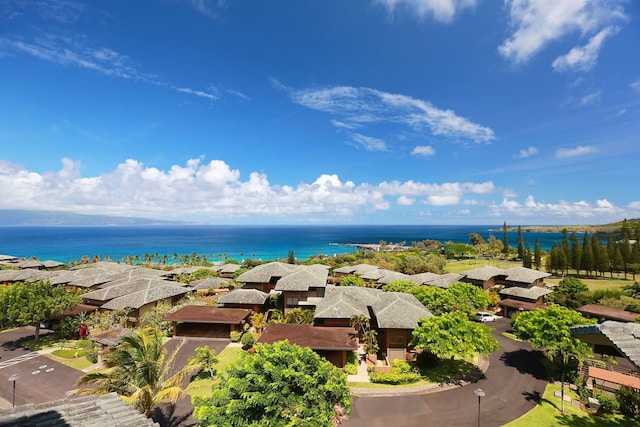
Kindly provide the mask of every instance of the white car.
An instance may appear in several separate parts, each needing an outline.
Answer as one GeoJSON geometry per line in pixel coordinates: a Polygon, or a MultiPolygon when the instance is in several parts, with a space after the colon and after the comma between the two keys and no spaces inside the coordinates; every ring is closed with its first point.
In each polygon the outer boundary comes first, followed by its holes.
{"type": "Polygon", "coordinates": [[[474,319],[475,321],[482,322],[492,322],[497,320],[499,318],[495,315],[487,312],[479,312],[475,314],[474,319]]]}

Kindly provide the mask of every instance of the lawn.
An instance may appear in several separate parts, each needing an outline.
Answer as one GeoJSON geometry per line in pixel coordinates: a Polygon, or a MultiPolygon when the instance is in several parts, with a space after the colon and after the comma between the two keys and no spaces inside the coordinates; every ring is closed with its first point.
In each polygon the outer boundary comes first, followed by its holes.
{"type": "MultiPolygon", "coordinates": [[[[638,426],[638,422],[627,419],[619,415],[613,416],[609,418],[604,418],[592,415],[580,409],[575,407],[570,403],[565,402],[565,415],[562,415],[560,411],[561,405],[560,398],[554,396],[554,392],[560,390],[560,385],[549,384],[546,389],[538,406],[518,419],[507,424],[503,427],[523,427],[556,426],[593,427],[627,427],[638,426]]],[[[576,399],[577,395],[572,391],[565,387],[565,394],[572,397],[572,399],[576,399]]]]}
{"type": "MultiPolygon", "coordinates": [[[[218,376],[226,372],[227,367],[238,360],[244,351],[240,347],[228,346],[218,355],[219,361],[216,366],[218,376]]],[[[215,381],[215,379],[207,378],[199,376],[191,382],[187,388],[187,392],[193,397],[194,396],[204,397],[208,396],[215,381]]]]}
{"type": "MultiPolygon", "coordinates": [[[[620,279],[616,278],[614,274],[614,278],[607,277],[605,278],[591,278],[577,277],[588,286],[590,291],[593,291],[603,289],[617,289],[621,288],[626,285],[630,285],[634,283],[634,281],[630,279],[633,277],[630,274],[628,280],[620,279]]],[[[550,277],[545,279],[545,281],[550,283],[557,284],[563,279],[559,277],[550,277]]]]}
{"type": "Polygon", "coordinates": [[[448,273],[460,273],[464,271],[469,270],[480,268],[486,266],[490,266],[502,268],[509,268],[522,266],[522,262],[517,262],[501,260],[472,259],[467,260],[456,261],[450,262],[445,265],[445,271],[448,273]]]}
{"type": "Polygon", "coordinates": [[[45,354],[44,356],[50,359],[70,367],[78,370],[82,370],[94,365],[83,356],[68,358],[57,356],[53,354],[45,354]]]}

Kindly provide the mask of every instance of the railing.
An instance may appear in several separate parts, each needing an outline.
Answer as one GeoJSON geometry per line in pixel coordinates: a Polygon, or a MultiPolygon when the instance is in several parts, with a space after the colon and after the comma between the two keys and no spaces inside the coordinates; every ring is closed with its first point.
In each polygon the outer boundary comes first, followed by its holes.
{"type": "Polygon", "coordinates": [[[640,371],[624,368],[599,360],[585,360],[582,368],[582,372],[585,376],[588,375],[588,367],[593,366],[599,368],[626,375],[640,378],[640,371]]]}

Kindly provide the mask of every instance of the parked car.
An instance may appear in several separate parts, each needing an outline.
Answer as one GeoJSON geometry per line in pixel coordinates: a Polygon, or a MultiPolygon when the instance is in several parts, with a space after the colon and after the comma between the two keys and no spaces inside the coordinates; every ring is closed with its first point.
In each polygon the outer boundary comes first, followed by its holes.
{"type": "Polygon", "coordinates": [[[491,322],[496,321],[498,317],[496,315],[486,312],[479,312],[475,314],[474,319],[475,321],[482,322],[491,322]]]}

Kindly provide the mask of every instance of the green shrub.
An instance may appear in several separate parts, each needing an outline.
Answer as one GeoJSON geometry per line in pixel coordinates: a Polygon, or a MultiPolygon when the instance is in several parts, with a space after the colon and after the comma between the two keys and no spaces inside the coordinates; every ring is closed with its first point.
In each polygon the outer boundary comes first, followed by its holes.
{"type": "Polygon", "coordinates": [[[247,348],[252,347],[255,343],[257,341],[258,335],[254,333],[250,332],[245,332],[240,341],[243,346],[247,348]]]}
{"type": "Polygon", "coordinates": [[[358,372],[358,365],[350,363],[349,363],[345,365],[344,370],[347,375],[356,375],[358,372]]]}
{"type": "Polygon", "coordinates": [[[239,342],[244,332],[235,330],[230,332],[230,340],[233,342],[239,342]]]}
{"type": "Polygon", "coordinates": [[[90,340],[86,339],[82,339],[77,341],[76,346],[78,348],[84,349],[86,350],[94,347],[94,343],[90,340]]]}
{"type": "Polygon", "coordinates": [[[619,403],[619,409],[622,414],[628,417],[635,418],[640,417],[640,391],[639,391],[627,386],[623,386],[617,391],[616,396],[619,403]]]}
{"type": "Polygon", "coordinates": [[[372,372],[369,374],[371,382],[375,383],[390,384],[394,385],[403,384],[408,384],[417,382],[421,380],[420,374],[413,372],[407,373],[403,373],[391,371],[392,372],[372,372]]]}
{"type": "Polygon", "coordinates": [[[619,409],[619,405],[618,401],[611,397],[607,395],[603,394],[598,394],[596,397],[600,403],[600,407],[598,408],[597,415],[604,416],[609,415],[619,409]]]}
{"type": "Polygon", "coordinates": [[[85,355],[86,359],[90,362],[92,363],[96,363],[98,362],[98,358],[99,350],[97,347],[92,347],[87,349],[86,348],[85,355]]]}

